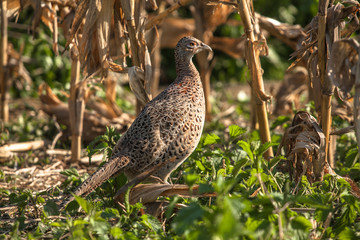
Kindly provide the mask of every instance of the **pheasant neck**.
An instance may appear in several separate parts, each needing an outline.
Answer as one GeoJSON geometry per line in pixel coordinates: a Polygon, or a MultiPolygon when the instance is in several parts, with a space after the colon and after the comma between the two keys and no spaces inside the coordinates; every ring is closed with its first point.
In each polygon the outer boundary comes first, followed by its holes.
{"type": "Polygon", "coordinates": [[[192,55],[190,58],[184,57],[182,58],[184,59],[176,59],[177,61],[176,68],[176,72],[178,77],[187,76],[191,76],[195,77],[199,76],[199,74],[193,62],[192,61],[192,55]]]}

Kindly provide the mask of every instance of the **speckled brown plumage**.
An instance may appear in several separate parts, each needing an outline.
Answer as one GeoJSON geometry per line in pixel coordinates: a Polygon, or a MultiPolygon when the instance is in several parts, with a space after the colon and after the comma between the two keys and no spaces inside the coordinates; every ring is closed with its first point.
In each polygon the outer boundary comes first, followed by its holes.
{"type": "Polygon", "coordinates": [[[197,53],[203,50],[207,50],[212,51],[210,47],[198,40],[192,37],[184,37],[178,43],[175,50],[175,56],[177,77],[173,83],[145,106],[126,133],[120,139],[113,150],[112,156],[106,164],[100,168],[77,188],[74,192],[77,195],[86,196],[105,181],[121,172],[124,172],[129,181],[141,173],[152,168],[162,162],[167,161],[160,169],[156,171],[153,175],[162,181],[166,182],[171,172],[177,168],[195,149],[200,139],[204,124],[205,116],[205,103],[202,85],[199,74],[192,61],[192,57],[197,53]],[[168,161],[175,156],[176,161],[168,161]]]}

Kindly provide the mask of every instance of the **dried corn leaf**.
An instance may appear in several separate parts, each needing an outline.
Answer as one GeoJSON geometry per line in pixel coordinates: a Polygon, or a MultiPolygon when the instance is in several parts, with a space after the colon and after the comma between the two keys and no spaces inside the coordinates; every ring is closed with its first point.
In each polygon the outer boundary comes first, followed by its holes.
{"type": "MultiPolygon", "coordinates": [[[[331,6],[327,10],[327,16],[326,20],[327,24],[326,39],[327,45],[327,49],[331,51],[333,42],[337,40],[335,36],[345,31],[347,35],[349,29],[345,29],[345,23],[344,19],[352,15],[356,14],[357,10],[356,6],[345,7],[339,3],[331,6]]],[[[318,37],[318,15],[312,19],[311,23],[304,29],[309,29],[306,33],[306,37],[302,43],[300,48],[291,55],[292,57],[296,57],[296,62],[303,60],[307,63],[311,55],[316,53],[316,49],[318,37]]],[[[292,64],[289,68],[293,67],[296,64],[292,64]]],[[[351,18],[354,22],[354,18],[351,18]]],[[[325,87],[330,87],[329,85],[325,87]]]]}
{"type": "Polygon", "coordinates": [[[114,2],[114,0],[106,0],[108,1],[104,1],[104,3],[101,9],[100,13],[96,22],[97,34],[97,40],[99,55],[100,65],[101,63],[103,68],[106,61],[107,60],[105,60],[108,54],[109,49],[110,35],[110,28],[112,17],[114,2]]]}
{"type": "Polygon", "coordinates": [[[74,18],[72,22],[72,25],[69,36],[65,45],[65,51],[67,48],[73,40],[88,10],[90,4],[90,0],[82,0],[78,5],[76,9],[74,18]]]}
{"type": "Polygon", "coordinates": [[[8,6],[7,17],[9,18],[13,17],[19,14],[20,11],[26,7],[31,4],[31,0],[7,0],[7,8],[8,6]]]}
{"type": "MultiPolygon", "coordinates": [[[[87,131],[84,131],[82,136],[85,143],[89,143],[96,137],[102,134],[106,129],[106,127],[111,126],[115,127],[119,132],[123,132],[127,130],[131,124],[134,118],[128,114],[123,113],[119,116],[115,118],[110,118],[110,119],[103,115],[101,115],[110,105],[105,103],[103,106],[105,110],[97,112],[87,110],[86,108],[84,112],[83,127],[87,131]]],[[[64,133],[64,138],[70,135],[69,109],[68,104],[61,101],[52,91],[49,86],[44,84],[39,87],[39,95],[42,105],[42,110],[46,113],[51,116],[55,116],[57,121],[62,124],[68,127],[64,133]]],[[[111,113],[107,112],[105,115],[109,115],[111,113]]]]}
{"type": "Polygon", "coordinates": [[[291,127],[288,128],[282,140],[278,154],[283,146],[285,150],[285,155],[289,162],[289,169],[291,178],[298,184],[301,180],[302,175],[306,175],[310,183],[317,181],[321,181],[324,173],[325,159],[325,137],[314,117],[307,113],[301,111],[295,114],[291,127]]]}
{"type": "Polygon", "coordinates": [[[331,50],[330,57],[328,64],[328,72],[330,79],[334,82],[332,83],[340,89],[339,95],[344,101],[350,97],[350,92],[353,87],[355,80],[356,69],[356,65],[358,61],[358,52],[359,44],[353,39],[343,39],[338,41],[334,42],[333,47],[331,50]]]}
{"type": "Polygon", "coordinates": [[[300,40],[306,36],[303,29],[300,25],[291,25],[283,23],[280,22],[274,19],[266,17],[256,13],[256,18],[259,22],[260,27],[268,32],[294,49],[296,49],[297,45],[300,40]]]}
{"type": "Polygon", "coordinates": [[[300,108],[300,95],[307,89],[308,79],[308,70],[304,67],[297,67],[290,71],[285,74],[284,79],[278,91],[275,96],[276,103],[274,113],[276,115],[287,115],[292,113],[294,105],[296,110],[300,108]]]}
{"type": "MultiPolygon", "coordinates": [[[[202,15],[202,22],[204,26],[203,26],[205,30],[213,32],[218,26],[223,24],[227,21],[228,17],[236,8],[233,6],[225,4],[207,4],[210,2],[206,1],[198,1],[198,5],[202,10],[201,9],[202,15]]],[[[229,1],[224,1],[227,2],[231,2],[229,1]]]]}
{"type": "Polygon", "coordinates": [[[135,95],[136,97],[143,105],[144,106],[150,101],[149,97],[145,90],[144,86],[144,82],[145,76],[144,71],[141,70],[141,68],[134,66],[136,67],[130,67],[128,71],[129,79],[129,84],[132,91],[135,95]]]}

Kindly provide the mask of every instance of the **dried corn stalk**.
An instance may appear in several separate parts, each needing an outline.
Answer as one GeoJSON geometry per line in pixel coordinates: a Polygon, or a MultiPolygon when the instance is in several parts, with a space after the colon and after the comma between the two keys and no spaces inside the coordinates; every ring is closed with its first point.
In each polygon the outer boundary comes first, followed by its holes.
{"type": "MultiPolygon", "coordinates": [[[[251,72],[251,80],[252,92],[255,93],[256,112],[256,116],[259,124],[260,136],[262,143],[270,142],[271,140],[269,128],[267,111],[266,106],[266,101],[270,100],[271,96],[267,95],[264,91],[264,85],[262,77],[262,72],[260,60],[259,56],[267,53],[267,46],[265,38],[256,36],[255,33],[256,24],[254,24],[254,14],[252,6],[252,1],[242,0],[237,0],[238,8],[240,15],[244,25],[245,30],[246,46],[246,61],[249,68],[251,72]]],[[[268,159],[274,155],[271,146],[263,155],[268,159]]]]}
{"type": "MultiPolygon", "coordinates": [[[[327,157],[330,137],[329,139],[331,124],[331,100],[334,90],[333,82],[330,79],[328,74],[329,70],[328,59],[329,61],[329,52],[331,52],[333,47],[333,43],[341,38],[342,33],[345,28],[345,23],[344,19],[356,13],[359,5],[357,3],[351,2],[349,7],[345,7],[339,3],[332,5],[328,8],[329,0],[319,1],[319,10],[318,15],[311,22],[308,27],[310,28],[301,48],[292,55],[297,57],[297,59],[289,68],[294,67],[299,61],[306,61],[309,73],[311,85],[313,87],[310,91],[314,97],[315,107],[319,114],[322,128],[326,138],[325,152],[327,161],[332,159],[327,157]]],[[[330,164],[333,166],[334,164],[331,160],[330,164]]]]}
{"type": "Polygon", "coordinates": [[[0,32],[1,30],[0,51],[0,107],[0,119],[4,122],[9,122],[9,110],[8,103],[10,96],[8,90],[10,86],[11,79],[7,77],[9,72],[8,69],[8,44],[7,29],[8,23],[6,14],[8,9],[7,5],[7,1],[1,1],[0,5],[1,9],[0,16],[1,14],[1,27],[0,32]]]}
{"type": "MultiPolygon", "coordinates": [[[[333,91],[331,86],[327,85],[321,86],[320,76],[319,72],[318,63],[318,50],[317,46],[318,40],[318,15],[312,19],[310,24],[304,29],[307,30],[307,34],[300,48],[291,55],[292,57],[297,59],[290,65],[289,69],[295,67],[299,62],[303,61],[307,63],[307,67],[309,71],[309,75],[313,92],[315,97],[315,105],[317,110],[320,110],[321,100],[321,96],[318,92],[329,92],[333,91]]],[[[338,40],[337,36],[340,35],[349,34],[349,29],[345,27],[345,23],[344,19],[349,17],[350,21],[348,24],[350,24],[354,21],[356,22],[357,17],[353,17],[357,12],[357,5],[353,6],[345,7],[339,3],[334,5],[327,9],[327,20],[326,18],[327,26],[326,37],[327,51],[331,53],[334,41],[338,40]]]]}
{"type": "MultiPolygon", "coordinates": [[[[333,44],[333,50],[331,54],[332,57],[329,62],[329,74],[331,79],[338,88],[339,94],[343,100],[351,97],[350,92],[355,85],[354,105],[353,109],[354,115],[354,120],[355,130],[357,141],[358,146],[360,150],[360,88],[359,90],[360,82],[360,65],[359,61],[360,45],[355,39],[345,39],[338,41],[333,44]]],[[[346,101],[343,102],[347,105],[346,101]]]]}

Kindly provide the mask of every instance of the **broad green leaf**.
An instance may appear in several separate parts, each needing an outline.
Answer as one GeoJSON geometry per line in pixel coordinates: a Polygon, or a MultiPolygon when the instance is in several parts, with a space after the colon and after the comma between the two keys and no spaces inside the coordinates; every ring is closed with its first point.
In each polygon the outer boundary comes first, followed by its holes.
{"type": "Polygon", "coordinates": [[[347,227],[345,227],[345,229],[339,233],[341,234],[338,235],[338,239],[341,240],[345,240],[356,239],[356,235],[354,231],[347,227]]]}
{"type": "Polygon", "coordinates": [[[45,205],[44,208],[44,212],[45,212],[47,216],[52,216],[59,215],[59,212],[58,207],[54,201],[52,200],[48,200],[45,205]]]}
{"type": "Polygon", "coordinates": [[[74,176],[79,177],[78,171],[74,168],[71,168],[67,169],[63,171],[59,172],[63,175],[68,176],[74,176]]]}
{"type": "Polygon", "coordinates": [[[145,225],[152,230],[156,232],[157,232],[162,229],[162,227],[159,221],[154,217],[153,216],[144,214],[144,215],[141,216],[142,221],[144,225],[145,225]]]}
{"type": "Polygon", "coordinates": [[[243,158],[238,161],[236,163],[232,171],[232,175],[235,176],[236,176],[242,167],[245,166],[248,161],[248,159],[247,158],[243,158]]]}
{"type": "Polygon", "coordinates": [[[187,207],[181,209],[175,218],[173,223],[172,226],[177,233],[178,234],[182,234],[186,231],[187,231],[192,227],[193,227],[196,221],[200,220],[203,216],[205,212],[201,206],[197,203],[193,202],[187,207]]]}
{"type": "Polygon", "coordinates": [[[109,231],[111,226],[107,221],[96,221],[92,218],[90,218],[90,220],[92,227],[97,234],[99,235],[98,239],[102,239],[106,240],[109,239],[108,234],[109,231]]]}
{"type": "Polygon", "coordinates": [[[37,198],[37,203],[45,203],[45,199],[43,197],[39,196],[37,198]]]}
{"type": "Polygon", "coordinates": [[[204,146],[217,143],[220,139],[220,137],[214,134],[210,134],[206,135],[206,136],[204,140],[204,144],[203,144],[204,146]]]}
{"type": "Polygon", "coordinates": [[[110,233],[112,237],[113,236],[115,239],[119,239],[123,236],[123,232],[121,228],[117,227],[113,227],[110,229],[110,233]]]}
{"type": "Polygon", "coordinates": [[[199,179],[199,175],[195,174],[186,174],[185,176],[184,174],[184,179],[187,185],[189,186],[193,186],[198,179],[199,179]]]}
{"type": "Polygon", "coordinates": [[[241,140],[237,142],[237,145],[241,147],[247,154],[252,162],[254,161],[254,157],[250,147],[249,143],[242,140],[241,140]]]}
{"type": "Polygon", "coordinates": [[[117,209],[111,208],[106,208],[105,211],[102,212],[101,215],[102,218],[107,219],[118,217],[120,216],[119,211],[117,209]]]}
{"type": "Polygon", "coordinates": [[[242,133],[243,135],[246,131],[247,130],[236,125],[230,125],[229,128],[229,134],[231,139],[233,139],[241,135],[242,133]]]}
{"type": "Polygon", "coordinates": [[[310,221],[304,217],[302,216],[296,216],[291,222],[291,226],[295,229],[297,229],[307,231],[311,229],[312,229],[312,225],[310,221]]]}
{"type": "Polygon", "coordinates": [[[85,212],[86,213],[88,214],[92,208],[92,204],[84,199],[78,196],[74,195],[73,195],[80,206],[85,212]]]}
{"type": "Polygon", "coordinates": [[[212,193],[214,192],[214,188],[211,186],[213,185],[201,183],[199,185],[199,190],[198,188],[199,194],[208,193],[212,193]]]}

